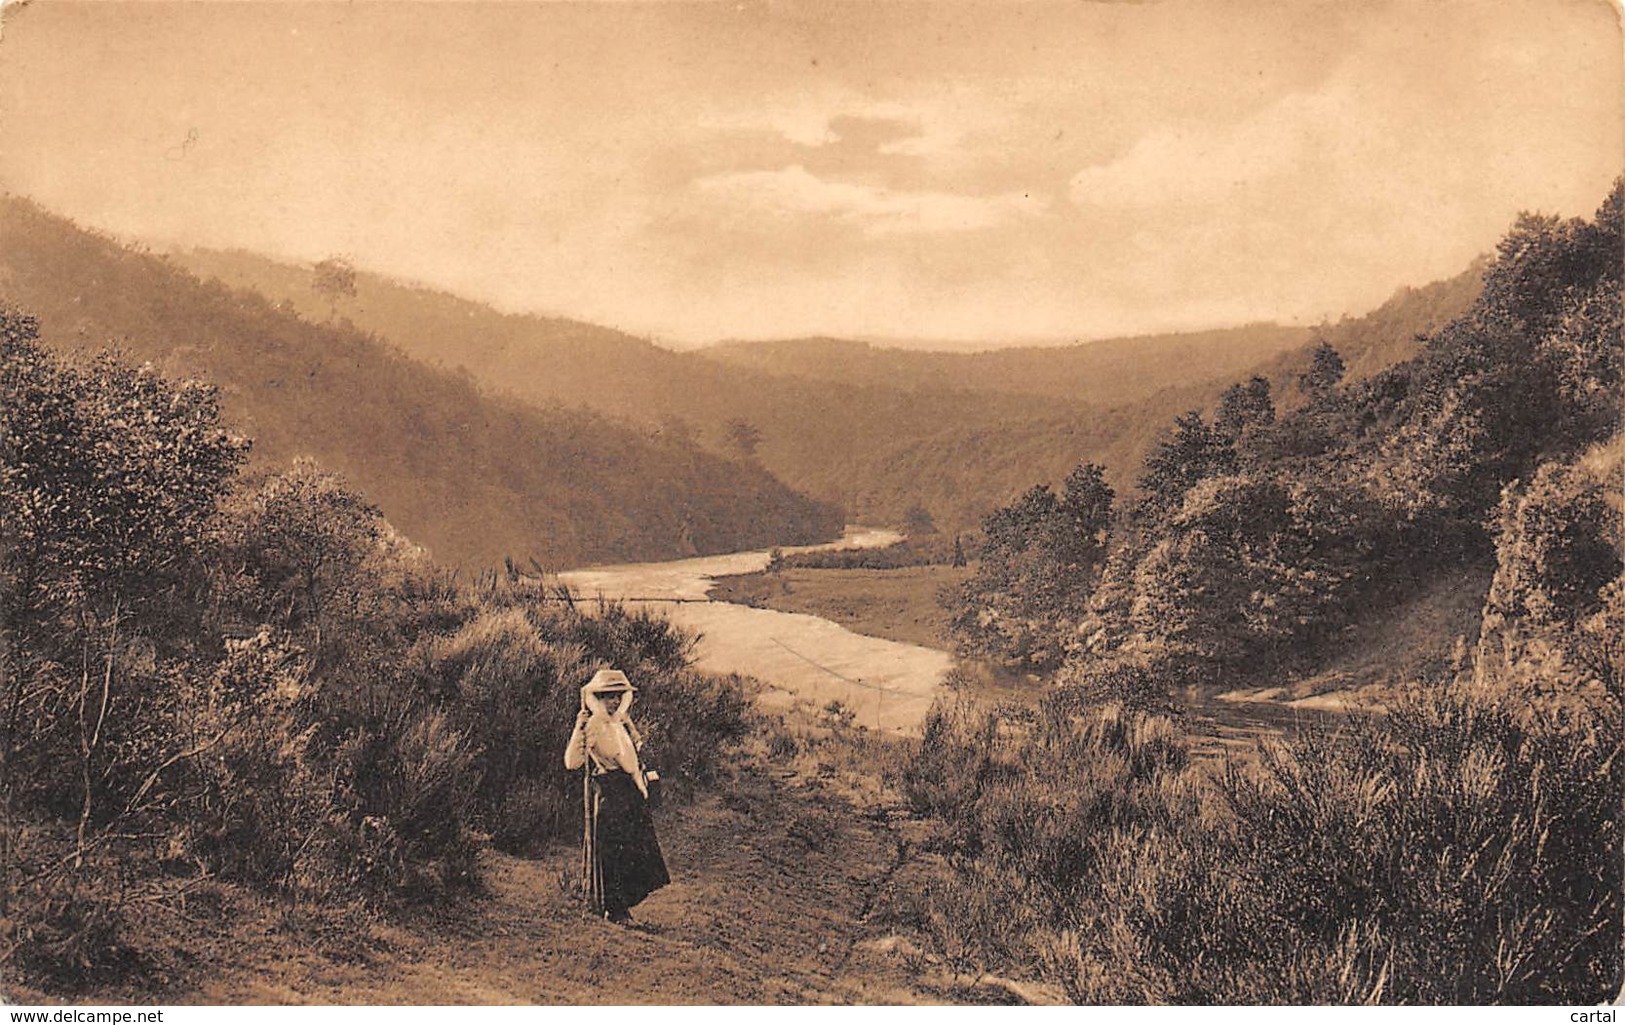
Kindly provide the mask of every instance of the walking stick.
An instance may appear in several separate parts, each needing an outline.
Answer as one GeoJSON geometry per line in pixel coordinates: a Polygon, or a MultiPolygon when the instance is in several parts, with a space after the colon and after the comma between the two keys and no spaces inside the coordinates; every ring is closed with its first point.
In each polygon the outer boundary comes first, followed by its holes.
{"type": "MultiPolygon", "coordinates": [[[[592,763],[587,731],[583,727],[582,734],[583,771],[583,831],[582,854],[582,886],[590,909],[594,912],[601,910],[601,888],[596,853],[596,825],[592,797],[592,763]]],[[[585,710],[584,696],[580,707],[585,710]]]]}

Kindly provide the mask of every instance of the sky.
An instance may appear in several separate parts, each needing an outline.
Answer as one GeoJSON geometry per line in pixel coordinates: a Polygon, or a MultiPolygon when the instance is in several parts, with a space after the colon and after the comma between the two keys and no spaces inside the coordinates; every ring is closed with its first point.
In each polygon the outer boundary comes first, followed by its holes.
{"type": "Polygon", "coordinates": [[[683,347],[724,339],[833,335],[962,348],[1212,327],[1264,320],[1309,324],[1373,308],[1398,288],[1451,276],[1492,247],[1520,211],[1589,216],[1625,167],[1625,54],[1616,7],[1605,0],[1084,2],[338,3],[35,0],[5,7],[0,40],[0,187],[96,228],[156,246],[242,248],[303,262],[343,255],[359,267],[451,290],[501,307],[594,321],[683,347]]]}

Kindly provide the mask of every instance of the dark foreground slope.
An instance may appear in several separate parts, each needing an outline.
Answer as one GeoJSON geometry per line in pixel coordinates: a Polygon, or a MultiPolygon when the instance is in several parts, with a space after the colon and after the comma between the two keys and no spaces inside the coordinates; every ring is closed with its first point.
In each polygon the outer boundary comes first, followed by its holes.
{"type": "MultiPolygon", "coordinates": [[[[1230,392],[1212,417],[1183,416],[1146,461],[1140,497],[1115,514],[1096,477],[1077,474],[1061,498],[1037,489],[988,520],[988,540],[954,625],[963,646],[1033,670],[1059,665],[1038,712],[962,702],[937,709],[905,782],[915,809],[935,816],[956,880],[934,891],[947,936],[983,965],[1032,964],[1078,1003],[1589,1004],[1617,999],[1624,974],[1621,795],[1625,793],[1625,676],[1620,407],[1625,185],[1619,181],[1592,221],[1522,215],[1500,243],[1471,308],[1428,333],[1413,357],[1373,374],[1342,376],[1324,352],[1295,409],[1276,410],[1260,387],[1230,392]],[[1318,681],[1346,686],[1379,677],[1380,710],[1204,768],[1186,701],[1237,684],[1289,698],[1318,681]]],[[[1389,313],[1449,296],[1401,295],[1389,313]]]]}
{"type": "Polygon", "coordinates": [[[409,360],[385,341],[351,327],[312,323],[256,294],[201,281],[168,262],[85,231],[22,200],[0,200],[0,298],[38,317],[44,342],[61,350],[92,350],[110,344],[171,374],[199,375],[219,385],[232,426],[255,439],[255,460],[268,466],[306,455],[341,473],[381,507],[392,522],[446,563],[492,563],[507,555],[557,565],[714,552],[820,538],[839,530],[840,513],[794,492],[757,465],[718,458],[684,439],[636,431],[591,412],[543,407],[489,395],[470,378],[409,360]]]}

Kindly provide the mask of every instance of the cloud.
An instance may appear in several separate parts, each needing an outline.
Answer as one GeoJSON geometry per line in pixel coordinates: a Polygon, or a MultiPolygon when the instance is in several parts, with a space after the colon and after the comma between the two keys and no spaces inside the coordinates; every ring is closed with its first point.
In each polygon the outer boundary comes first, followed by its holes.
{"type": "Polygon", "coordinates": [[[914,157],[924,159],[939,157],[954,153],[964,140],[965,132],[958,128],[939,125],[923,126],[917,132],[881,145],[877,151],[883,154],[914,157]]]}
{"type": "Polygon", "coordinates": [[[774,171],[733,172],[706,177],[695,182],[695,188],[706,194],[721,197],[756,212],[780,217],[797,216],[830,217],[858,226],[867,236],[977,231],[997,227],[1042,213],[1047,206],[1045,198],[1014,192],[984,196],[969,196],[937,191],[912,191],[820,179],[799,164],[774,171]]]}
{"type": "Polygon", "coordinates": [[[1227,126],[1159,127],[1142,136],[1125,154],[1106,164],[1085,168],[1071,179],[1070,196],[1078,206],[1138,209],[1217,204],[1258,186],[1267,186],[1301,173],[1309,165],[1364,141],[1360,137],[1371,129],[1368,121],[1363,124],[1355,101],[1344,91],[1290,95],[1237,124],[1227,126]]]}
{"type": "Polygon", "coordinates": [[[838,141],[840,136],[831,128],[832,114],[801,106],[758,112],[711,112],[699,118],[699,128],[728,132],[767,132],[775,134],[796,145],[811,148],[821,147],[838,141]]]}
{"type": "Polygon", "coordinates": [[[966,135],[964,98],[932,96],[916,103],[872,99],[848,90],[835,93],[797,97],[751,111],[711,111],[699,118],[699,127],[710,131],[767,133],[809,150],[867,141],[874,153],[925,158],[947,155],[966,135]]]}

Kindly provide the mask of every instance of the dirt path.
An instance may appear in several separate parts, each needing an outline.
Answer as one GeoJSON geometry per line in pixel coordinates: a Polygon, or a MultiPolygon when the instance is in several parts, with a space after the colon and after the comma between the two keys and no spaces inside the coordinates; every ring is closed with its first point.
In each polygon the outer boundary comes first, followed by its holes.
{"type": "MultiPolygon", "coordinates": [[[[597,1004],[884,1004],[1014,1000],[1012,993],[986,983],[974,988],[947,975],[886,920],[902,859],[898,821],[908,814],[869,777],[843,776],[802,757],[795,768],[765,763],[741,769],[697,804],[660,810],[657,822],[675,883],[641,905],[631,929],[587,918],[567,887],[577,852],[561,848],[535,860],[486,854],[487,893],[437,917],[379,920],[329,930],[312,921],[290,923],[270,910],[236,922],[232,941],[188,952],[195,959],[171,985],[165,1001],[188,1004],[597,1004]]],[[[138,993],[107,992],[100,1000],[143,999],[138,993]]]]}

